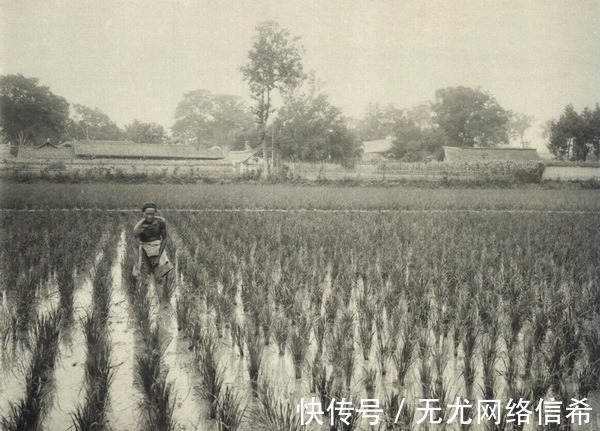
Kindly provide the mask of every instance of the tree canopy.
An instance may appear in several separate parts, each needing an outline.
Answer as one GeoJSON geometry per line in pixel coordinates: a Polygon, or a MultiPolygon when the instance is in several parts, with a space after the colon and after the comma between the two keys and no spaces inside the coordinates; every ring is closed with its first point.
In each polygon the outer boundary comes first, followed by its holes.
{"type": "Polygon", "coordinates": [[[104,140],[115,141],[124,140],[126,136],[124,132],[111,120],[109,116],[97,108],[92,108],[79,104],[74,104],[74,112],[69,120],[67,128],[67,138],[75,140],[104,140]]]}
{"type": "Polygon", "coordinates": [[[163,126],[155,123],[148,123],[142,122],[137,119],[125,126],[125,133],[128,140],[138,143],[161,144],[165,142],[166,136],[163,126]]]}
{"type": "Polygon", "coordinates": [[[49,138],[56,141],[61,137],[65,130],[69,113],[69,104],[66,99],[51,92],[48,87],[38,85],[39,81],[37,78],[28,78],[20,74],[17,75],[0,75],[0,124],[1,132],[5,140],[14,144],[23,145],[27,142],[39,142],[49,138]]]}
{"type": "Polygon", "coordinates": [[[267,21],[259,24],[256,28],[257,33],[253,46],[248,55],[249,60],[247,64],[241,68],[244,80],[249,83],[251,95],[256,104],[254,108],[254,112],[260,132],[260,140],[263,147],[263,156],[267,160],[266,133],[266,128],[270,115],[273,111],[272,97],[275,90],[284,91],[294,87],[301,83],[304,77],[301,55],[305,49],[297,44],[299,38],[291,36],[288,30],[280,28],[277,22],[267,21]]]}
{"type": "Polygon", "coordinates": [[[594,155],[597,161],[600,159],[600,107],[598,103],[593,111],[587,107],[579,115],[575,110],[573,106],[569,103],[565,108],[558,121],[552,120],[547,125],[547,134],[548,140],[547,147],[555,158],[562,160],[584,161],[588,159],[590,155],[594,155]]]}
{"type": "Polygon", "coordinates": [[[225,146],[236,140],[237,136],[253,126],[252,114],[237,96],[218,94],[213,94],[206,90],[197,90],[186,93],[176,109],[175,115],[176,121],[171,129],[174,137],[186,142],[203,145],[213,146],[214,145],[225,146]]]}
{"type": "Polygon", "coordinates": [[[277,142],[283,158],[289,160],[308,161],[313,162],[325,160],[345,164],[352,164],[360,154],[360,143],[355,134],[350,131],[345,123],[340,109],[331,105],[327,99],[327,95],[319,90],[313,77],[304,87],[286,93],[283,106],[279,111],[275,126],[277,133],[277,142]]]}
{"type": "Polygon", "coordinates": [[[508,123],[511,117],[511,112],[503,109],[493,97],[479,88],[475,89],[460,86],[440,89],[435,92],[435,101],[433,108],[435,115],[435,121],[444,133],[448,141],[449,145],[459,147],[491,147],[509,143],[508,123]]]}

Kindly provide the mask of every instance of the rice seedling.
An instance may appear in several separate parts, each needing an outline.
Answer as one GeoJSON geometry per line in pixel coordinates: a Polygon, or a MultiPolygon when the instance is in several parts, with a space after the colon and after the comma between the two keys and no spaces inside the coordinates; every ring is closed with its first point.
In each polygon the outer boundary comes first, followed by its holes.
{"type": "Polygon", "coordinates": [[[266,431],[299,431],[304,429],[299,416],[294,406],[276,395],[268,380],[265,378],[257,388],[257,397],[260,403],[260,407],[253,411],[253,422],[262,429],[266,431]]]}
{"type": "Polygon", "coordinates": [[[494,399],[495,394],[496,376],[497,374],[495,365],[498,354],[498,344],[499,329],[496,324],[491,324],[488,328],[487,333],[483,335],[481,345],[481,353],[483,365],[483,395],[485,399],[494,399]]]}
{"type": "Polygon", "coordinates": [[[324,316],[318,315],[314,321],[314,331],[317,348],[316,356],[319,357],[322,355],[323,349],[323,344],[325,337],[327,333],[328,327],[326,319],[324,316]]]}
{"type": "Polygon", "coordinates": [[[224,379],[223,373],[217,362],[216,355],[216,351],[214,343],[206,343],[204,349],[198,353],[199,368],[202,378],[202,395],[209,403],[209,419],[216,419],[218,414],[218,406],[224,379]]]}
{"type": "Polygon", "coordinates": [[[477,325],[477,316],[473,313],[469,313],[465,320],[465,334],[462,342],[464,354],[463,363],[463,374],[466,391],[466,396],[469,400],[473,398],[473,387],[476,376],[475,351],[479,337],[477,325]]]}
{"type": "Polygon", "coordinates": [[[371,308],[367,306],[359,310],[359,321],[358,330],[360,346],[361,346],[363,354],[363,359],[367,362],[369,359],[374,333],[372,316],[373,316],[372,310],[368,309],[371,308]]]}
{"type": "Polygon", "coordinates": [[[305,361],[309,346],[307,338],[306,329],[298,327],[290,331],[291,333],[289,339],[288,348],[292,357],[293,363],[294,363],[295,377],[298,380],[302,378],[302,369],[305,361]]]}
{"type": "Polygon", "coordinates": [[[247,406],[235,392],[231,386],[226,386],[224,391],[221,393],[218,404],[218,414],[217,418],[219,431],[236,431],[241,428],[243,422],[246,414],[247,406]]]}
{"type": "Polygon", "coordinates": [[[290,326],[286,317],[281,315],[275,317],[273,324],[273,335],[277,343],[278,347],[278,351],[280,356],[284,356],[289,335],[290,328],[288,327],[290,326]]]}
{"type": "Polygon", "coordinates": [[[365,390],[367,394],[367,398],[371,399],[375,399],[376,384],[377,376],[377,370],[373,368],[364,369],[364,373],[363,382],[365,390]]]}
{"type": "Polygon", "coordinates": [[[61,269],[57,272],[57,284],[60,296],[60,301],[59,306],[65,322],[70,322],[73,314],[73,303],[75,284],[74,273],[71,266],[67,266],[61,269]]]}
{"type": "Polygon", "coordinates": [[[385,430],[409,430],[414,429],[415,425],[414,417],[415,413],[415,409],[407,403],[405,399],[401,399],[401,393],[396,393],[395,391],[391,391],[384,398],[382,407],[384,412],[384,421],[381,428],[385,430]]]}
{"type": "Polygon", "coordinates": [[[339,381],[336,377],[333,372],[328,372],[327,368],[317,356],[310,368],[310,391],[318,394],[322,406],[328,406],[330,403],[334,392],[339,392],[339,381]]]}
{"type": "Polygon", "coordinates": [[[405,379],[413,361],[414,337],[411,329],[406,322],[403,327],[403,332],[401,337],[403,341],[401,349],[392,356],[395,364],[397,375],[397,380],[399,388],[403,387],[405,384],[405,379]]]}
{"type": "Polygon", "coordinates": [[[270,340],[272,336],[273,324],[274,317],[273,312],[271,305],[267,299],[263,306],[260,310],[259,317],[260,321],[263,331],[264,342],[267,347],[270,343],[270,340]]]}
{"type": "Polygon", "coordinates": [[[264,344],[260,342],[259,338],[247,333],[245,337],[248,351],[248,369],[252,390],[255,395],[258,393],[258,381],[262,363],[264,350],[264,344]]]}

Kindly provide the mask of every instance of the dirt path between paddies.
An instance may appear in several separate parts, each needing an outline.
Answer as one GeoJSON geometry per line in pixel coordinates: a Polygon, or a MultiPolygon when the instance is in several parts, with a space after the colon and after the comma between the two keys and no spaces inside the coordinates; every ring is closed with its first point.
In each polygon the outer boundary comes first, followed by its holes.
{"type": "MultiPolygon", "coordinates": [[[[171,209],[165,208],[161,211],[168,212],[209,213],[265,213],[269,212],[282,213],[377,213],[384,214],[439,213],[443,214],[462,213],[489,213],[493,214],[498,213],[521,214],[600,214],[600,210],[536,210],[514,209],[430,209],[320,209],[304,208],[288,209],[266,208],[208,208],[204,209],[190,208],[177,208],[171,209]]],[[[128,208],[118,209],[86,208],[61,208],[43,209],[39,208],[31,209],[20,209],[0,208],[0,212],[99,212],[130,212],[139,213],[139,209],[128,208]]]]}

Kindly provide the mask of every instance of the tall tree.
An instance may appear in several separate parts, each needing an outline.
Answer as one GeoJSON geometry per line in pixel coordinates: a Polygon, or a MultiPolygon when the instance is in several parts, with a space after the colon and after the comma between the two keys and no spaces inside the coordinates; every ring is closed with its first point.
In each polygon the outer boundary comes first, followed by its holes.
{"type": "Polygon", "coordinates": [[[436,115],[435,120],[445,134],[450,145],[461,147],[489,147],[509,143],[508,124],[511,115],[510,111],[503,109],[493,97],[479,88],[475,89],[459,86],[436,90],[433,108],[436,115]]]}
{"type": "Polygon", "coordinates": [[[125,126],[125,133],[128,140],[138,143],[161,144],[165,142],[166,136],[163,126],[155,123],[145,123],[136,119],[131,123],[125,126]]]}
{"type": "Polygon", "coordinates": [[[409,162],[417,162],[421,161],[427,156],[431,155],[440,156],[441,151],[446,139],[444,133],[438,128],[430,126],[426,120],[418,121],[412,116],[408,115],[397,120],[394,125],[394,140],[392,146],[392,154],[397,158],[409,162]]]}
{"type": "Polygon", "coordinates": [[[35,78],[28,78],[20,74],[17,75],[0,75],[0,127],[3,137],[12,144],[23,145],[27,142],[37,142],[47,139],[58,140],[64,132],[69,114],[69,104],[63,97],[53,94],[48,87],[38,85],[39,80],[35,78]]]}
{"type": "Polygon", "coordinates": [[[366,141],[383,139],[393,134],[395,122],[403,116],[403,110],[399,109],[392,105],[382,106],[378,104],[369,104],[366,112],[363,118],[358,121],[357,128],[357,134],[362,141],[366,141]]]}
{"type": "Polygon", "coordinates": [[[111,120],[109,116],[97,108],[92,108],[79,104],[75,104],[73,113],[68,124],[67,132],[68,138],[76,140],[102,140],[117,141],[125,139],[125,133],[111,120]]]}
{"type": "Polygon", "coordinates": [[[231,146],[237,140],[237,136],[253,126],[252,114],[238,96],[219,94],[213,94],[206,90],[195,90],[185,94],[176,109],[175,115],[176,121],[172,128],[173,135],[183,141],[201,145],[208,145],[231,146]]]}
{"type": "Polygon", "coordinates": [[[531,126],[535,118],[534,116],[530,116],[520,113],[514,113],[511,117],[508,124],[510,137],[515,140],[519,140],[519,142],[522,146],[522,148],[526,148],[528,142],[524,140],[524,136],[526,132],[531,126]]]}
{"type": "Polygon", "coordinates": [[[360,154],[360,143],[356,135],[349,130],[345,122],[340,109],[330,104],[326,94],[319,90],[314,75],[302,87],[286,93],[284,97],[284,105],[280,108],[275,126],[278,148],[283,159],[314,162],[321,161],[328,161],[340,163],[347,165],[352,164],[360,154]]]}
{"type": "Polygon", "coordinates": [[[267,155],[266,129],[270,114],[274,111],[272,102],[273,94],[276,90],[286,90],[297,86],[304,78],[301,56],[304,48],[297,44],[299,37],[292,37],[287,30],[280,28],[278,22],[268,21],[259,24],[256,28],[257,34],[252,48],[249,53],[249,62],[241,68],[244,79],[249,83],[251,94],[256,103],[254,110],[259,129],[261,143],[263,150],[263,157],[268,160],[267,155]]]}
{"type": "Polygon", "coordinates": [[[597,160],[600,156],[600,107],[598,104],[593,111],[587,107],[579,115],[575,110],[573,106],[569,103],[557,121],[552,120],[549,125],[546,135],[548,139],[547,147],[556,158],[561,160],[584,161],[593,153],[597,160]]]}
{"type": "Polygon", "coordinates": [[[559,160],[579,160],[576,149],[577,143],[580,142],[580,137],[583,132],[583,123],[579,115],[575,110],[572,104],[566,106],[558,121],[552,121],[550,124],[550,134],[547,146],[550,152],[559,160]]]}

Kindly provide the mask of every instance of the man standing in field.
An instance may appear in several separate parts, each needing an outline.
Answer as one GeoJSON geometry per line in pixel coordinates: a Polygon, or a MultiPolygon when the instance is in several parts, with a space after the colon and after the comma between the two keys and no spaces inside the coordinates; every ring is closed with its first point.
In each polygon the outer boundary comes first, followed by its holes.
{"type": "Polygon", "coordinates": [[[139,255],[134,266],[133,273],[136,277],[141,275],[145,279],[151,272],[154,276],[156,281],[162,282],[168,280],[168,275],[173,268],[173,266],[166,255],[165,250],[167,235],[167,229],[165,219],[156,215],[157,209],[157,205],[151,202],[146,204],[141,208],[144,216],[135,226],[133,230],[134,238],[139,239],[139,255]]]}

